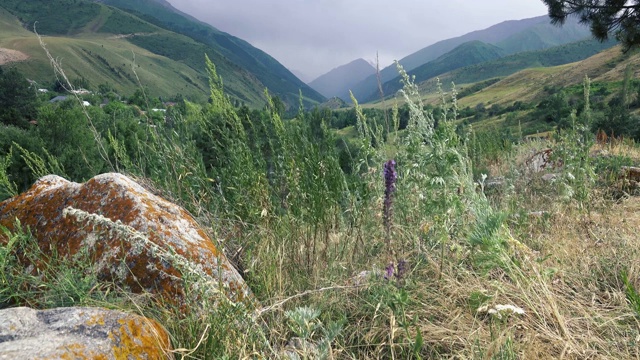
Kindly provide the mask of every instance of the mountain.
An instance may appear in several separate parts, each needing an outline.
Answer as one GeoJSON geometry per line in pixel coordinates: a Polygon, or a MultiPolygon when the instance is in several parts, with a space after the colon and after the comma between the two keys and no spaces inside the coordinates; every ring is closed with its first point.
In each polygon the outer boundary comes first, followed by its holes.
{"type": "Polygon", "coordinates": [[[328,98],[335,96],[340,93],[342,89],[348,89],[371,75],[375,75],[376,70],[370,63],[363,59],[358,59],[336,68],[310,82],[309,85],[323,95],[328,98]]]}
{"type": "MultiPolygon", "coordinates": [[[[502,48],[476,40],[464,43],[434,60],[420,66],[408,72],[409,77],[414,77],[414,81],[418,83],[459,68],[472,65],[488,62],[503,57],[505,52],[502,48]]],[[[383,94],[394,94],[403,87],[399,76],[383,84],[383,94]]],[[[375,101],[379,96],[377,92],[374,93],[363,99],[363,102],[375,101]]]]}
{"type": "Polygon", "coordinates": [[[251,45],[247,42],[217,29],[209,24],[200,21],[174,8],[166,0],[100,0],[105,4],[113,6],[132,13],[160,27],[189,37],[194,40],[210,46],[233,63],[251,72],[270,92],[280,96],[285,103],[298,105],[300,90],[305,99],[309,99],[314,104],[325,100],[321,95],[303,82],[271,56],[251,45]]]}
{"type": "Polygon", "coordinates": [[[14,18],[0,23],[0,44],[4,47],[21,51],[31,58],[27,61],[15,65],[37,82],[50,82],[54,74],[32,31],[34,22],[54,57],[63,57],[63,66],[70,78],[84,78],[94,87],[106,83],[128,96],[141,86],[146,86],[151,96],[173,96],[180,94],[189,97],[206,98],[208,91],[208,78],[205,66],[205,53],[211,59],[224,82],[225,91],[234,101],[258,108],[265,104],[264,89],[268,88],[271,93],[277,95],[289,106],[298,106],[300,90],[306,106],[311,106],[323,102],[324,97],[303,83],[269,55],[241,40],[198,21],[176,10],[164,0],[133,0],[128,2],[75,0],[2,0],[0,6],[7,10],[5,16],[14,18]]]}
{"type": "MultiPolygon", "coordinates": [[[[615,46],[618,41],[610,40],[603,42],[593,39],[589,39],[558,46],[542,50],[521,52],[494,60],[464,67],[439,75],[440,80],[444,85],[454,83],[458,85],[470,84],[487,81],[494,83],[500,79],[526,69],[533,68],[546,68],[568,64],[588,59],[601,52],[615,46]]],[[[429,92],[436,91],[436,79],[432,78],[418,84],[422,91],[429,92]]],[[[463,95],[464,87],[461,87],[459,96],[463,95]]]]}
{"type": "MultiPolygon", "coordinates": [[[[571,18],[560,28],[551,24],[547,15],[533,18],[518,20],[506,21],[482,30],[471,32],[461,36],[440,41],[407,56],[399,61],[406,71],[410,71],[420,66],[436,59],[464,43],[471,41],[481,41],[488,44],[495,45],[503,49],[505,54],[511,54],[518,51],[518,46],[531,50],[538,50],[591,37],[589,28],[581,24],[575,19],[571,18]],[[565,35],[557,36],[558,31],[565,35]]],[[[354,86],[351,90],[357,98],[368,98],[376,91],[378,79],[374,76],[370,76],[354,86]]],[[[383,69],[380,73],[380,78],[383,83],[398,77],[397,70],[395,64],[383,69]]],[[[345,89],[338,95],[344,99],[348,97],[349,89],[345,89]]]]}

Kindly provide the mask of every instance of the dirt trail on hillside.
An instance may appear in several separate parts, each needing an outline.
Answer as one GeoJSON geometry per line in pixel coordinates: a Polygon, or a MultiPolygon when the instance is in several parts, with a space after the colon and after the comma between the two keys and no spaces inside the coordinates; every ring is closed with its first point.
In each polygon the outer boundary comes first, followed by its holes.
{"type": "Polygon", "coordinates": [[[3,65],[8,63],[22,61],[26,60],[30,57],[29,56],[19,51],[11,49],[4,48],[0,48],[0,65],[3,65]]]}

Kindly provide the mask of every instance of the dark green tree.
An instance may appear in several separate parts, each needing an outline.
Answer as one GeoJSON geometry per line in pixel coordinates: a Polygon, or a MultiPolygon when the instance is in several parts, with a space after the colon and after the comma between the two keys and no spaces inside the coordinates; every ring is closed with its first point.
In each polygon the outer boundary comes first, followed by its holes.
{"type": "Polygon", "coordinates": [[[35,91],[30,85],[26,78],[17,70],[13,68],[2,70],[0,69],[0,123],[10,125],[26,128],[30,120],[34,120],[37,112],[38,99],[35,91]]]}
{"type": "Polygon", "coordinates": [[[594,37],[602,41],[607,40],[612,33],[627,49],[640,45],[640,0],[542,0],[547,6],[553,23],[563,24],[569,16],[575,16],[579,17],[581,23],[590,25],[591,31],[594,37]]]}

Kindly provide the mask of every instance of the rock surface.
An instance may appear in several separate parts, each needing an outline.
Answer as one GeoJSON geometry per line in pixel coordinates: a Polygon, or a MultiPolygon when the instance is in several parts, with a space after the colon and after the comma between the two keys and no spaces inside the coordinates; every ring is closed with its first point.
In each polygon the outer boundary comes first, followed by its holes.
{"type": "Polygon", "coordinates": [[[136,315],[99,308],[60,308],[40,311],[23,307],[0,310],[0,359],[148,359],[173,359],[172,353],[168,352],[170,344],[167,332],[155,321],[136,315]]]}
{"type": "Polygon", "coordinates": [[[621,178],[630,181],[640,182],[640,167],[626,166],[622,166],[620,171],[621,175],[621,178]]]}
{"type": "MultiPolygon", "coordinates": [[[[15,218],[19,219],[23,227],[28,226],[37,238],[40,249],[47,252],[54,249],[60,255],[73,259],[78,253],[87,251],[101,279],[111,281],[132,292],[149,292],[170,300],[184,301],[184,286],[182,275],[186,272],[218,294],[220,290],[232,302],[241,302],[253,298],[249,289],[237,271],[196,222],[183,208],[154,195],[126,176],[114,172],[97,176],[82,184],[74,183],[54,175],[45,176],[39,180],[25,193],[0,203],[0,225],[12,229],[15,225],[15,218]]],[[[37,268],[38,264],[25,264],[25,267],[37,268]]],[[[7,240],[0,235],[0,243],[7,240]]]]}
{"type": "Polygon", "coordinates": [[[526,166],[528,170],[534,173],[538,173],[550,169],[556,169],[562,167],[562,163],[553,161],[552,157],[553,155],[553,150],[549,148],[534,152],[526,161],[526,166]]]}

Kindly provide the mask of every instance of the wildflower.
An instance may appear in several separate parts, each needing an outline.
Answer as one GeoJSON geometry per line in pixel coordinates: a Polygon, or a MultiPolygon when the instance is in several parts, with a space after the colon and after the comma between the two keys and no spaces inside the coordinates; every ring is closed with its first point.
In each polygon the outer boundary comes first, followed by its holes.
{"type": "Polygon", "coordinates": [[[383,217],[384,225],[388,235],[390,228],[391,224],[392,208],[392,195],[396,188],[395,184],[397,180],[396,164],[395,160],[388,160],[384,165],[384,171],[385,189],[384,196],[383,217]]]}
{"type": "Polygon", "coordinates": [[[490,308],[487,304],[477,309],[477,313],[486,313],[490,315],[494,316],[502,320],[503,315],[508,317],[508,316],[513,314],[516,315],[525,315],[525,310],[517,306],[508,304],[509,305],[502,305],[498,304],[490,308]]]}
{"type": "Polygon", "coordinates": [[[403,259],[399,261],[397,265],[395,276],[398,280],[401,280],[405,274],[407,269],[407,264],[406,260],[403,259]]]}
{"type": "Polygon", "coordinates": [[[385,271],[384,278],[387,280],[391,279],[393,277],[394,273],[394,263],[392,262],[390,262],[385,269],[385,271]]]}

